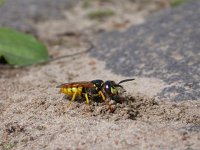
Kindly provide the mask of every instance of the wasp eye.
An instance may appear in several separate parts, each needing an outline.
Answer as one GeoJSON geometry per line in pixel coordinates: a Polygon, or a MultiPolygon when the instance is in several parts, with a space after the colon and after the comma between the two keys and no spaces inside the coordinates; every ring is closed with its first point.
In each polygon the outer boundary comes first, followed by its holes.
{"type": "Polygon", "coordinates": [[[107,84],[106,86],[105,84],[105,89],[106,93],[110,94],[111,92],[111,87],[107,84]]]}
{"type": "Polygon", "coordinates": [[[104,89],[107,94],[112,94],[112,87],[114,87],[115,83],[114,81],[106,81],[104,84],[104,89]]]}

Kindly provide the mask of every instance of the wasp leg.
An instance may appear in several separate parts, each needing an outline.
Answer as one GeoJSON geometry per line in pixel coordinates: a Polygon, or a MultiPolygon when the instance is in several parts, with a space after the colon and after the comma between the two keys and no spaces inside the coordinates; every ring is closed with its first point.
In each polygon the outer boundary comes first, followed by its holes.
{"type": "Polygon", "coordinates": [[[73,101],[75,100],[77,92],[74,92],[74,93],[70,102],[67,107],[68,107],[68,110],[70,108],[73,101]]]}
{"type": "Polygon", "coordinates": [[[87,110],[90,111],[90,108],[88,95],[86,92],[85,95],[84,95],[86,100],[87,110]]]}
{"type": "Polygon", "coordinates": [[[109,107],[107,108],[111,110],[111,106],[107,100],[106,100],[105,96],[102,91],[99,91],[99,94],[108,106],[109,107]]]}

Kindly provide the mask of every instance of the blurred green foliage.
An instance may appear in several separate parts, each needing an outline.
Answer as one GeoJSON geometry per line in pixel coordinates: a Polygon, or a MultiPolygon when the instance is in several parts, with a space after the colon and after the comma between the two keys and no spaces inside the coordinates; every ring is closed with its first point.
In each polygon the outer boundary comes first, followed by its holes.
{"type": "Polygon", "coordinates": [[[0,0],[0,6],[6,1],[4,0],[0,0]]]}
{"type": "Polygon", "coordinates": [[[187,1],[188,0],[170,0],[171,7],[172,6],[176,6],[181,4],[187,1]]]}
{"type": "Polygon", "coordinates": [[[90,7],[92,3],[97,2],[110,2],[112,0],[84,0],[83,3],[83,7],[85,8],[90,7]]]}
{"type": "Polygon", "coordinates": [[[90,19],[102,20],[103,19],[114,15],[114,11],[110,9],[100,9],[92,11],[88,14],[88,16],[90,19]]]}

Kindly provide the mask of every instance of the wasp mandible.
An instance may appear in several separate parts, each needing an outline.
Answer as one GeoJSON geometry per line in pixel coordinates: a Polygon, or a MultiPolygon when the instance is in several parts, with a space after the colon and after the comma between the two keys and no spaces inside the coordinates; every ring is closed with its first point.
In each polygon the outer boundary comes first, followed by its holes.
{"type": "Polygon", "coordinates": [[[104,101],[109,105],[107,101],[106,102],[106,98],[111,98],[118,95],[119,93],[119,88],[124,89],[122,85],[120,85],[121,83],[128,82],[133,80],[135,79],[127,79],[123,80],[118,83],[113,82],[115,81],[109,80],[104,82],[103,80],[97,79],[98,80],[87,81],[75,82],[69,83],[65,83],[58,86],[56,87],[59,88],[60,88],[60,93],[63,93],[72,98],[68,106],[69,109],[72,103],[76,98],[78,96],[84,97],[86,101],[86,104],[89,111],[90,109],[89,102],[89,98],[95,99],[96,98],[100,98],[104,101]]]}

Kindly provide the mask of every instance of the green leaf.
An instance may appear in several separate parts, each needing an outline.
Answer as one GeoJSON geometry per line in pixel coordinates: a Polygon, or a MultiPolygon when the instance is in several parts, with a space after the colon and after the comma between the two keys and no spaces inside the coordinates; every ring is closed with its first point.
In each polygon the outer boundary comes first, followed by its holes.
{"type": "Polygon", "coordinates": [[[49,58],[47,49],[46,48],[42,43],[38,41],[33,37],[29,35],[7,28],[0,28],[0,57],[4,57],[4,58],[10,65],[23,66],[38,63],[44,62],[48,61],[49,58]]]}

